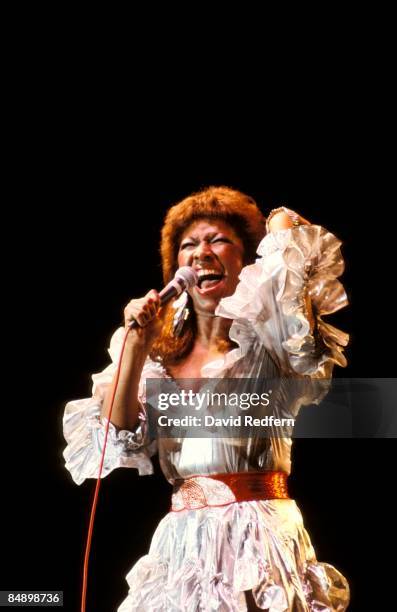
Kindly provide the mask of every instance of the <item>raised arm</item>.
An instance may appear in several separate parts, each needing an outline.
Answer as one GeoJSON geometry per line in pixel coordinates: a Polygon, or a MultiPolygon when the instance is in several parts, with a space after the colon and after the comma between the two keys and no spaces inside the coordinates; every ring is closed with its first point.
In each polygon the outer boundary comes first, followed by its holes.
{"type": "MultiPolygon", "coordinates": [[[[277,232],[275,231],[291,228],[300,225],[311,225],[311,223],[300,215],[293,211],[284,207],[281,207],[271,212],[267,221],[267,227],[269,232],[277,232]]],[[[307,291],[304,296],[307,316],[310,324],[310,332],[313,333],[315,326],[315,317],[314,317],[311,299],[307,291]]]]}
{"type": "Polygon", "coordinates": [[[347,363],[342,350],[350,338],[347,334],[324,321],[321,317],[337,311],[348,303],[346,292],[338,279],[344,269],[344,261],[340,250],[341,242],[325,228],[312,224],[295,212],[283,208],[272,211],[268,218],[268,233],[258,246],[258,258],[255,263],[244,267],[239,276],[240,281],[233,296],[222,298],[216,314],[242,321],[246,320],[278,364],[282,372],[287,375],[307,375],[313,378],[330,379],[334,364],[344,367],[347,363]]]}

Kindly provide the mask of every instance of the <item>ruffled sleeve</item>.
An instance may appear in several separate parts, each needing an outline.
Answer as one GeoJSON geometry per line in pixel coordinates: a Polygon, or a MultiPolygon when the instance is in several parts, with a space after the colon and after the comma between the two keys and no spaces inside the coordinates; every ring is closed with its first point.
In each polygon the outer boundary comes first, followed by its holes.
{"type": "MultiPolygon", "coordinates": [[[[93,384],[92,397],[71,401],[66,405],[63,420],[63,426],[64,436],[67,442],[67,446],[63,454],[66,461],[66,466],[76,483],[80,484],[87,478],[97,478],[99,471],[107,421],[106,417],[100,418],[102,404],[117,367],[125,329],[121,327],[114,333],[108,350],[112,360],[111,364],[101,372],[92,376],[93,384]]],[[[139,422],[134,431],[120,430],[110,422],[104,462],[101,476],[104,477],[117,467],[128,467],[138,469],[140,475],[153,474],[153,467],[150,457],[154,455],[157,450],[157,440],[149,440],[149,435],[145,403],[145,383],[146,371],[150,364],[149,358],[144,367],[141,379],[138,398],[140,403],[139,422]]]]}
{"type": "Polygon", "coordinates": [[[345,291],[338,279],[345,267],[340,248],[341,242],[323,227],[315,225],[302,225],[270,233],[260,242],[257,252],[260,256],[254,264],[244,267],[240,275],[240,281],[234,294],[221,300],[216,312],[220,316],[236,319],[236,323],[248,320],[262,343],[274,359],[283,373],[293,376],[308,376],[312,379],[330,379],[334,365],[347,366],[343,350],[349,339],[349,335],[323,321],[322,316],[339,310],[348,303],[345,291]],[[315,322],[313,332],[311,332],[305,299],[306,295],[310,296],[315,322]]]}

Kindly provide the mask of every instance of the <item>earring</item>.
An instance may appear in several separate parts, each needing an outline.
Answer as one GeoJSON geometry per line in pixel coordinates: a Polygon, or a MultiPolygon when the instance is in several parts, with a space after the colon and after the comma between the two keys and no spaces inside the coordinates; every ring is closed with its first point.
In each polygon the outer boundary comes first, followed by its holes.
{"type": "Polygon", "coordinates": [[[179,298],[175,300],[172,306],[175,310],[173,321],[173,335],[178,338],[182,333],[184,325],[189,316],[190,312],[187,305],[188,299],[188,295],[186,291],[183,291],[179,298]]]}

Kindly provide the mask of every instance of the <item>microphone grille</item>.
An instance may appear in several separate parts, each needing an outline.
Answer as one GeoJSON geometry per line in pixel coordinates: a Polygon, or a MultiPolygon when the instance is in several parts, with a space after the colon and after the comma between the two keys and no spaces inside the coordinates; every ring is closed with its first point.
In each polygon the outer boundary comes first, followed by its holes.
{"type": "Polygon", "coordinates": [[[175,279],[181,278],[186,284],[186,289],[195,286],[198,282],[198,275],[192,267],[188,266],[183,266],[178,269],[175,274],[175,279]]]}

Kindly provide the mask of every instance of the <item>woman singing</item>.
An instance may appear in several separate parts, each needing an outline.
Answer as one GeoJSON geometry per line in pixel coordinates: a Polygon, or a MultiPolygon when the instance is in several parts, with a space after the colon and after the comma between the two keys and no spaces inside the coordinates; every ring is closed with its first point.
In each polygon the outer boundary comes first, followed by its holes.
{"type": "Polygon", "coordinates": [[[271,211],[266,221],[253,199],[228,187],[211,187],[184,199],[169,210],[162,230],[161,251],[164,280],[168,283],[180,266],[191,266],[198,275],[198,284],[162,308],[158,292],[152,290],[143,298],[131,300],[124,309],[125,325],[113,334],[109,351],[113,362],[102,373],[94,375],[93,397],[67,403],[64,420],[66,466],[77,484],[88,478],[97,478],[118,360],[125,331],[134,319],[136,323],[127,338],[112,412],[102,477],[119,466],[137,468],[142,476],[153,473],[151,458],[158,451],[163,474],[173,486],[172,507],[154,532],[149,552],[136,563],[127,576],[129,593],[117,612],[177,612],[190,611],[221,612],[255,610],[284,611],[344,611],[349,603],[348,581],[331,565],[317,561],[297,503],[288,496],[287,477],[291,470],[291,436],[271,435],[263,438],[256,427],[247,437],[166,437],[150,435],[149,416],[157,411],[147,394],[147,379],[161,379],[179,392],[187,379],[252,380],[267,390],[268,380],[277,380],[272,396],[273,415],[298,414],[300,406],[319,403],[328,390],[334,364],[346,366],[343,350],[349,336],[323,321],[320,315],[332,313],[346,305],[348,299],[338,278],[344,269],[339,240],[321,226],[311,224],[295,212],[283,207],[271,211]]]}

